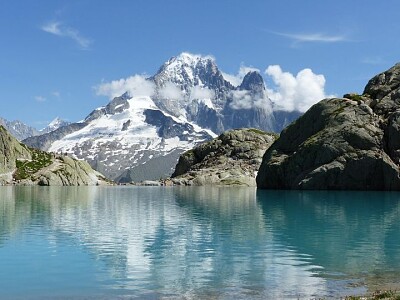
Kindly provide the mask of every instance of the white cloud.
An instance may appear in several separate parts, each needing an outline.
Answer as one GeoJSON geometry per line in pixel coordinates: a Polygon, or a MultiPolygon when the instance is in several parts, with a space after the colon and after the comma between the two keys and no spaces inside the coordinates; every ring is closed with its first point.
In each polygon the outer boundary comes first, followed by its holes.
{"type": "Polygon", "coordinates": [[[202,87],[196,86],[192,88],[190,96],[190,99],[213,99],[215,96],[215,92],[205,87],[202,87]]]}
{"type": "Polygon", "coordinates": [[[37,102],[45,102],[47,99],[45,97],[38,95],[40,96],[36,96],[34,97],[37,102]]]}
{"type": "Polygon", "coordinates": [[[253,107],[253,98],[249,91],[243,90],[239,90],[237,91],[233,91],[232,93],[232,97],[233,101],[230,104],[233,109],[249,109],[253,107]]]}
{"type": "Polygon", "coordinates": [[[231,74],[223,72],[221,72],[225,80],[229,82],[234,86],[235,86],[235,87],[240,85],[241,83],[241,79],[236,75],[231,74]]]}
{"type": "Polygon", "coordinates": [[[349,41],[349,39],[344,35],[331,35],[323,33],[302,33],[304,34],[296,33],[288,33],[276,32],[270,31],[271,33],[288,38],[294,41],[295,44],[308,42],[308,43],[312,42],[327,43],[333,43],[349,41]]]}
{"type": "Polygon", "coordinates": [[[231,108],[234,109],[250,109],[255,107],[262,108],[263,108],[267,110],[272,111],[272,104],[269,98],[268,98],[266,94],[262,94],[256,95],[252,94],[251,91],[243,90],[236,90],[231,92],[232,100],[230,104],[231,108]]]}
{"type": "Polygon", "coordinates": [[[55,92],[52,92],[52,95],[57,98],[60,98],[61,97],[61,93],[57,91],[53,91],[55,92]]]}
{"type": "Polygon", "coordinates": [[[146,76],[142,75],[136,75],[123,79],[115,80],[110,82],[106,82],[94,87],[97,95],[107,96],[111,99],[120,96],[126,92],[127,92],[132,96],[152,96],[155,90],[155,86],[153,82],[146,80],[146,76]]]}
{"type": "Polygon", "coordinates": [[[237,74],[235,75],[222,72],[221,72],[224,78],[234,86],[236,87],[240,85],[245,75],[249,72],[255,71],[260,72],[260,70],[256,68],[252,67],[246,66],[242,64],[237,74]]]}
{"type": "Polygon", "coordinates": [[[179,99],[183,97],[181,96],[184,96],[181,89],[178,86],[171,82],[166,82],[166,84],[158,91],[158,95],[162,98],[173,100],[179,99]]]}
{"type": "Polygon", "coordinates": [[[302,70],[295,76],[288,72],[283,72],[279,65],[272,65],[266,69],[265,74],[271,77],[276,86],[275,89],[271,89],[267,88],[267,95],[274,103],[276,109],[288,111],[298,110],[304,112],[314,104],[319,101],[327,97],[324,90],[325,84],[325,77],[322,75],[314,74],[312,70],[307,68],[302,70]]]}
{"type": "Polygon", "coordinates": [[[41,29],[46,32],[55,35],[63,37],[67,37],[73,40],[83,49],[87,49],[90,47],[91,41],[80,34],[78,30],[63,25],[59,22],[51,22],[42,26],[41,29]]]}

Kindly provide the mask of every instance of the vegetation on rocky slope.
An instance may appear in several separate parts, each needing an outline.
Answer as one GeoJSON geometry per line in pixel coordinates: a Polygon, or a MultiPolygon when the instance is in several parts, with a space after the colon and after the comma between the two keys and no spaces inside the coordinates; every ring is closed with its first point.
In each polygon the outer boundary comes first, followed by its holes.
{"type": "Polygon", "coordinates": [[[21,180],[29,178],[42,169],[51,165],[52,161],[50,154],[39,150],[33,149],[28,149],[32,152],[32,156],[30,160],[17,158],[16,161],[16,166],[17,170],[14,173],[14,180],[21,180]]]}

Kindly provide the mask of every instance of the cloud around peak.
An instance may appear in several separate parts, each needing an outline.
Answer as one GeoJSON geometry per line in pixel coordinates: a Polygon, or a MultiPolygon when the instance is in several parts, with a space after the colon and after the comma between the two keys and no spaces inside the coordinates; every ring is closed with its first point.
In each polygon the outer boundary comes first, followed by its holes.
{"type": "Polygon", "coordinates": [[[295,75],[289,72],[284,72],[279,65],[271,65],[265,70],[265,74],[271,78],[275,86],[273,87],[267,87],[267,95],[273,102],[276,110],[292,111],[296,110],[302,112],[304,112],[314,104],[323,99],[332,96],[327,96],[325,93],[325,85],[326,81],[324,75],[320,74],[315,74],[311,69],[307,68],[300,71],[295,75]]]}
{"type": "Polygon", "coordinates": [[[111,99],[120,96],[126,92],[127,92],[132,96],[153,96],[155,92],[155,84],[151,81],[147,80],[145,75],[135,75],[127,78],[123,78],[109,82],[104,82],[94,87],[96,94],[100,96],[106,96],[111,99]]]}
{"type": "Polygon", "coordinates": [[[258,72],[260,72],[260,70],[251,66],[246,66],[243,64],[242,64],[239,69],[238,73],[236,75],[223,72],[221,72],[224,78],[234,86],[238,86],[242,83],[243,79],[247,73],[255,71],[258,72]]]}
{"type": "MultiPolygon", "coordinates": [[[[295,75],[289,72],[284,72],[279,65],[269,65],[264,73],[268,82],[273,83],[269,86],[266,86],[265,98],[259,97],[256,99],[246,91],[232,91],[232,97],[233,101],[231,107],[235,109],[248,109],[255,106],[259,107],[264,106],[267,108],[271,105],[271,100],[275,110],[292,111],[297,111],[304,112],[314,104],[319,101],[330,96],[325,95],[325,85],[326,81],[324,75],[320,74],[315,74],[311,69],[307,68],[301,70],[295,75]]],[[[255,68],[242,65],[236,75],[222,73],[225,79],[237,87],[241,84],[244,77],[248,72],[255,71],[260,72],[260,70],[255,68]]]]}
{"type": "MultiPolygon", "coordinates": [[[[323,99],[331,96],[325,94],[325,85],[326,81],[324,75],[320,74],[315,74],[311,69],[307,68],[301,70],[296,74],[285,71],[278,65],[269,65],[264,72],[264,77],[267,81],[266,89],[262,93],[255,96],[248,91],[244,91],[235,89],[229,94],[232,99],[231,107],[234,109],[249,109],[255,107],[262,107],[269,110],[296,111],[304,112],[314,104],[323,99]]],[[[102,96],[106,96],[110,99],[120,96],[127,92],[133,97],[139,96],[160,97],[164,99],[177,100],[188,96],[188,100],[201,99],[215,99],[215,92],[205,87],[195,86],[187,94],[178,86],[174,82],[169,82],[158,88],[153,81],[149,80],[147,75],[135,75],[127,78],[107,82],[103,81],[98,85],[94,87],[96,94],[102,96]]],[[[255,71],[260,72],[260,70],[255,68],[242,65],[236,75],[223,73],[224,78],[229,81],[236,87],[240,86],[244,77],[248,72],[255,71]]]]}
{"type": "Polygon", "coordinates": [[[73,28],[64,25],[60,22],[53,22],[55,21],[44,24],[45,25],[41,26],[41,30],[43,30],[43,31],[57,36],[70,38],[71,39],[76,42],[81,49],[85,50],[89,49],[89,48],[92,43],[92,41],[85,37],[81,35],[81,33],[77,30],[73,28]]]}

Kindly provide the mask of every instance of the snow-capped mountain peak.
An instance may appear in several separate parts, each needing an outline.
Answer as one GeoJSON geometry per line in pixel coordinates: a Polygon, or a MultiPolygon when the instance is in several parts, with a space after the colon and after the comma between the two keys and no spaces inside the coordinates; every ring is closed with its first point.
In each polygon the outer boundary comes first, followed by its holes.
{"type": "Polygon", "coordinates": [[[52,127],[57,128],[64,123],[66,122],[64,121],[59,117],[57,117],[51,121],[48,126],[48,127],[52,127]]]}
{"type": "Polygon", "coordinates": [[[197,55],[184,52],[177,56],[170,58],[159,70],[153,79],[158,87],[164,87],[169,82],[173,83],[188,94],[190,91],[190,87],[197,86],[211,88],[215,85],[215,77],[218,77],[222,83],[224,80],[221,73],[218,68],[213,57],[197,55]]]}
{"type": "Polygon", "coordinates": [[[164,64],[164,67],[170,71],[178,71],[183,68],[188,67],[193,69],[199,66],[205,66],[209,64],[209,63],[213,63],[215,66],[215,59],[211,56],[205,56],[184,52],[179,55],[171,58],[164,64]]]}
{"type": "Polygon", "coordinates": [[[66,121],[65,121],[60,118],[61,117],[57,117],[51,121],[46,127],[39,131],[41,135],[42,134],[43,134],[51,132],[58,129],[58,128],[69,125],[71,123],[66,121]]]}

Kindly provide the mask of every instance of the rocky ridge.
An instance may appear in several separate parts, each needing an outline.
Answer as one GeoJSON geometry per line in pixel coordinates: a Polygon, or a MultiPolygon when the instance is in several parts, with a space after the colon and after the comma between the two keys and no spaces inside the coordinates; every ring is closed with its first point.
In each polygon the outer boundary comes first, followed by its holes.
{"type": "Polygon", "coordinates": [[[8,184],[27,185],[92,185],[107,184],[107,179],[102,175],[91,168],[89,164],[83,161],[79,161],[66,156],[52,154],[39,150],[28,147],[21,143],[8,133],[4,127],[0,125],[0,185],[8,184]]]}
{"type": "Polygon", "coordinates": [[[255,176],[260,165],[264,152],[277,138],[276,134],[264,132],[256,129],[239,129],[225,132],[213,140],[203,143],[181,155],[172,177],[173,184],[178,185],[233,185],[256,186],[255,176]]]}
{"type": "Polygon", "coordinates": [[[325,99],[314,105],[301,117],[282,132],[280,137],[265,153],[257,178],[257,184],[258,188],[275,189],[317,189],[372,190],[400,190],[400,64],[396,64],[394,67],[372,78],[366,86],[362,95],[354,94],[347,94],[342,98],[325,99]]]}
{"type": "Polygon", "coordinates": [[[63,120],[58,117],[52,121],[44,128],[40,130],[27,125],[22,122],[17,120],[9,121],[5,119],[0,117],[0,124],[13,136],[20,141],[28,138],[41,135],[52,132],[52,131],[56,130],[61,127],[69,125],[70,123],[63,120]]]}

